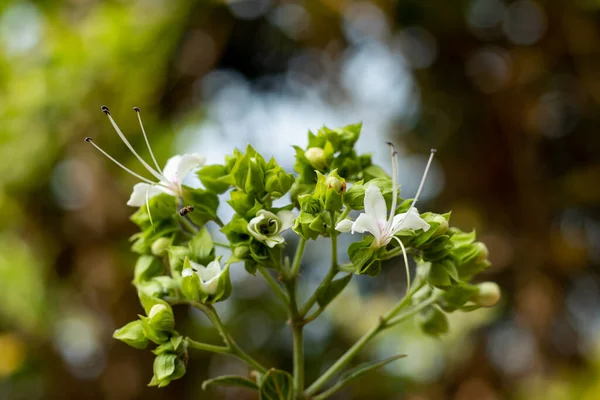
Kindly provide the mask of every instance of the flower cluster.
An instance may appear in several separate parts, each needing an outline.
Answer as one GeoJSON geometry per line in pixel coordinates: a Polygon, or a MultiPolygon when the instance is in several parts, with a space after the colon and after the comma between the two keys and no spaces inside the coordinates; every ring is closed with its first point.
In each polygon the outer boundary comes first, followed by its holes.
{"type": "Polygon", "coordinates": [[[125,167],[88,138],[95,148],[139,180],[127,204],[139,208],[130,218],[141,230],[132,237],[132,250],[140,255],[133,271],[133,281],[146,314],[114,332],[114,337],[136,348],[145,349],[151,342],[156,344],[154,374],[150,384],[161,387],[185,375],[188,350],[195,349],[237,356],[251,368],[253,379],[242,377],[218,377],[205,382],[204,387],[217,384],[241,386],[259,391],[261,397],[277,399],[326,398],[360,374],[399,358],[393,357],[384,362],[367,364],[319,395],[322,387],[347,364],[374,335],[412,316],[426,335],[441,335],[449,329],[446,314],[459,310],[466,312],[496,304],[500,298],[499,286],[490,282],[475,285],[471,280],[489,265],[486,245],[476,241],[475,232],[464,232],[449,226],[450,214],[420,213],[416,205],[434,155],[432,151],[415,198],[401,199],[398,178],[398,155],[391,143],[392,176],[373,163],[369,154],[357,154],[356,145],[361,129],[360,123],[337,129],[323,128],[316,133],[309,132],[307,148],[296,147],[295,174],[289,173],[273,158],[268,161],[251,146],[242,151],[236,149],[222,164],[205,165],[205,158],[197,153],[173,156],[162,170],[151,149],[137,108],[139,122],[154,168],[138,154],[114,121],[107,107],[102,107],[117,134],[156,182],[125,167]],[[354,275],[379,276],[385,260],[397,260],[407,273],[407,292],[397,305],[381,317],[378,325],[308,387],[304,384],[302,328],[319,316],[346,287],[354,275]],[[279,300],[288,308],[291,333],[294,337],[294,373],[266,367],[243,351],[235,342],[218,316],[213,304],[228,299],[234,292],[228,272],[241,262],[249,274],[260,273],[279,300]],[[332,264],[320,285],[304,304],[298,303],[297,288],[305,242],[327,237],[332,246],[332,264]],[[222,346],[204,343],[177,333],[172,306],[187,304],[204,311],[225,341],[222,346]],[[348,249],[346,262],[337,262],[337,237],[346,233],[358,234],[348,249]],[[217,256],[211,232],[218,228],[226,237],[224,262],[217,256]],[[225,193],[234,216],[227,222],[218,218],[219,196],[225,193]],[[283,249],[295,235],[298,243],[295,259],[290,262],[283,257],[283,249]],[[194,188],[185,184],[185,177],[195,173],[204,187],[194,188]],[[417,276],[411,280],[408,255],[417,263],[417,276]],[[276,208],[274,200],[290,198],[289,204],[276,208]]]}

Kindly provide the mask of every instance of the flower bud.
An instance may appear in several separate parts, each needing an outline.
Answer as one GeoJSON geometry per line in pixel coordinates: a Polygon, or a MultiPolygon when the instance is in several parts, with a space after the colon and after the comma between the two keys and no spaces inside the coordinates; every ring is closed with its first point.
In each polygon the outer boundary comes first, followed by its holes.
{"type": "Polygon", "coordinates": [[[476,260],[477,263],[480,263],[484,261],[488,258],[489,254],[487,247],[484,243],[481,242],[477,242],[472,245],[475,246],[478,248],[478,254],[476,260]]]}
{"type": "Polygon", "coordinates": [[[343,196],[346,186],[345,180],[338,175],[337,170],[333,170],[327,177],[317,171],[318,180],[314,196],[320,200],[325,210],[332,211],[336,211],[342,208],[343,202],[343,196]]]}
{"type": "Polygon", "coordinates": [[[265,172],[265,190],[270,194],[272,198],[279,198],[289,191],[294,181],[293,175],[286,173],[284,169],[280,166],[278,166],[269,170],[265,172]]]}
{"type": "Polygon", "coordinates": [[[153,305],[148,314],[148,322],[151,328],[161,331],[169,331],[173,330],[175,325],[174,316],[172,310],[166,305],[161,303],[153,305]]]}
{"type": "Polygon", "coordinates": [[[184,362],[175,354],[171,353],[164,353],[158,355],[155,359],[153,367],[154,374],[149,386],[165,387],[173,380],[179,379],[185,374],[186,370],[184,362]]]}
{"type": "Polygon", "coordinates": [[[170,241],[168,238],[162,237],[154,241],[151,246],[151,250],[152,254],[158,257],[162,257],[166,255],[169,247],[170,245],[170,241]]]}
{"type": "Polygon", "coordinates": [[[325,157],[325,153],[324,149],[317,147],[311,147],[306,150],[305,156],[314,168],[319,170],[323,170],[327,167],[325,157]]]}
{"type": "Polygon", "coordinates": [[[116,330],[113,334],[113,338],[121,341],[137,349],[142,349],[146,348],[149,342],[148,338],[144,334],[142,325],[141,321],[137,320],[132,322],[131,322],[120,328],[116,330]]]}
{"type": "Polygon", "coordinates": [[[444,235],[448,230],[449,226],[448,222],[444,216],[437,214],[430,220],[432,221],[428,221],[426,222],[431,222],[439,224],[439,225],[435,232],[431,237],[436,237],[444,235]]]}
{"type": "Polygon", "coordinates": [[[247,259],[250,253],[250,248],[248,245],[240,244],[241,245],[234,246],[233,249],[233,255],[238,258],[241,259],[247,259]]]}
{"type": "Polygon", "coordinates": [[[318,213],[322,211],[322,206],[320,201],[316,198],[309,194],[305,194],[298,196],[298,203],[299,201],[301,211],[308,212],[306,213],[314,214],[318,213]]]}
{"type": "Polygon", "coordinates": [[[501,294],[499,286],[493,282],[485,282],[478,285],[477,284],[478,292],[475,296],[474,301],[479,305],[483,307],[491,307],[497,304],[501,298],[501,294]]]}

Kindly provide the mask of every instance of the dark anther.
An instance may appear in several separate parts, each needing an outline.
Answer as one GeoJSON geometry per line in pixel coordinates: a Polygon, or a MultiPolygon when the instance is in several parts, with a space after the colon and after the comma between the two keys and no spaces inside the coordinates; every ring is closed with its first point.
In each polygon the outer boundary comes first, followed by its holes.
{"type": "Polygon", "coordinates": [[[90,137],[86,137],[85,140],[87,142],[91,142],[93,139],[90,137]]]}
{"type": "Polygon", "coordinates": [[[138,107],[133,107],[133,109],[134,111],[139,113],[140,112],[140,108],[138,107]]]}
{"type": "Polygon", "coordinates": [[[268,221],[268,225],[271,226],[275,225],[275,221],[273,219],[269,219],[268,221]]]}
{"type": "Polygon", "coordinates": [[[391,141],[387,141],[386,144],[392,147],[394,147],[393,143],[391,141]]]}
{"type": "Polygon", "coordinates": [[[107,106],[103,105],[102,107],[101,105],[101,110],[107,115],[111,114],[110,113],[109,108],[107,106]]]}

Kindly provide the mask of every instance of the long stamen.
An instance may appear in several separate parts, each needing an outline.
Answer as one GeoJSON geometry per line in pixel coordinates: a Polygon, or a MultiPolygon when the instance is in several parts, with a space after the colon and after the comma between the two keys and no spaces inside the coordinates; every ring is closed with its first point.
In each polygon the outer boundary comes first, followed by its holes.
{"type": "Polygon", "coordinates": [[[144,182],[154,185],[155,183],[150,180],[146,178],[145,178],[126,167],[111,156],[96,144],[93,142],[92,138],[86,136],[85,141],[91,144],[99,151],[117,165],[132,175],[144,182]]]}
{"type": "Polygon", "coordinates": [[[406,293],[408,294],[410,291],[411,279],[410,274],[410,270],[408,262],[407,254],[406,253],[406,249],[402,242],[398,237],[394,236],[393,237],[399,244],[402,249],[406,271],[407,279],[407,289],[406,293]]]}
{"type": "Polygon", "coordinates": [[[141,129],[146,143],[151,156],[153,160],[157,170],[161,175],[164,175],[154,155],[150,145],[142,122],[140,110],[138,107],[133,107],[134,111],[136,111],[141,129]]]}
{"type": "Polygon", "coordinates": [[[433,159],[436,152],[436,149],[431,149],[430,154],[430,156],[423,175],[421,181],[414,199],[409,209],[406,214],[408,215],[408,214],[415,206],[418,200],[430,167],[433,159]]]}
{"type": "Polygon", "coordinates": [[[398,153],[395,148],[392,142],[386,142],[390,147],[391,151],[392,163],[392,180],[393,188],[392,199],[392,203],[390,211],[387,225],[391,226],[391,222],[395,214],[397,204],[398,190],[398,153]]]}
{"type": "Polygon", "coordinates": [[[102,106],[101,109],[107,116],[112,125],[119,136],[129,149],[151,174],[155,176],[159,181],[165,180],[163,176],[153,169],[149,164],[144,161],[141,157],[134,149],[116,123],[112,117],[109,110],[107,106],[102,106]]]}

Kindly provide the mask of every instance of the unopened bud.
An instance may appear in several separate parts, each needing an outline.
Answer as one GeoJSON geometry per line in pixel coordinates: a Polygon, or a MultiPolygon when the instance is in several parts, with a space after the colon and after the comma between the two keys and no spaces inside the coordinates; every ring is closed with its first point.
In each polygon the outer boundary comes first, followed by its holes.
{"type": "Polygon", "coordinates": [[[152,254],[158,257],[161,257],[165,256],[170,245],[170,239],[166,238],[163,237],[156,240],[152,243],[151,250],[152,254]]]}
{"type": "Polygon", "coordinates": [[[305,155],[313,167],[317,169],[322,170],[326,168],[325,154],[324,149],[317,147],[311,147],[306,150],[305,155]]]}
{"type": "Polygon", "coordinates": [[[326,184],[329,190],[330,189],[334,189],[336,192],[341,193],[345,192],[346,188],[346,182],[334,176],[329,176],[326,180],[326,184]]]}
{"type": "Polygon", "coordinates": [[[477,243],[472,244],[478,248],[478,254],[476,259],[477,263],[483,262],[484,261],[488,258],[489,254],[487,247],[484,243],[480,242],[475,242],[477,243]]]}
{"type": "Polygon", "coordinates": [[[501,292],[499,287],[496,283],[492,282],[485,282],[478,285],[478,292],[474,299],[475,303],[483,307],[491,307],[497,304],[501,297],[501,292]]]}

